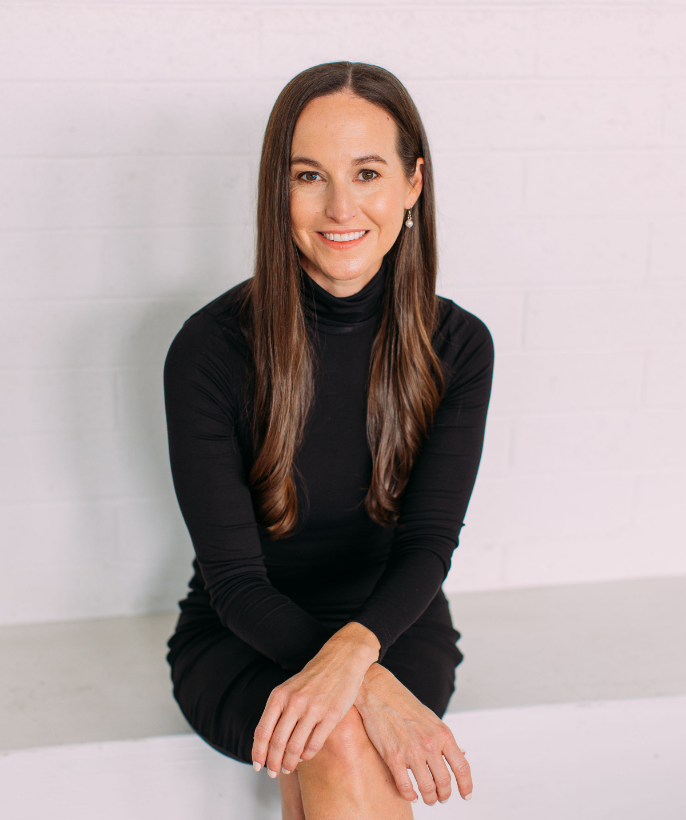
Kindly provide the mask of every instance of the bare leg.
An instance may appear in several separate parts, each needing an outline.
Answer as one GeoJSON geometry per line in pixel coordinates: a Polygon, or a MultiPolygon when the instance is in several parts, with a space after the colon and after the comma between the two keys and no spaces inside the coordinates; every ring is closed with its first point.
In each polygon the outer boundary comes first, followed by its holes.
{"type": "Polygon", "coordinates": [[[381,820],[413,820],[412,806],[398,792],[391,773],[369,739],[358,711],[353,705],[346,716],[331,734],[322,748],[311,761],[299,763],[295,772],[288,775],[279,774],[284,820],[381,820]],[[295,798],[297,794],[301,800],[299,807],[295,798]],[[287,782],[292,778],[297,778],[296,783],[287,782]],[[299,808],[305,811],[301,814],[297,813],[299,808]]]}
{"type": "Polygon", "coordinates": [[[298,771],[297,770],[288,775],[279,772],[278,778],[281,796],[282,816],[282,820],[306,820],[302,802],[298,771]]]}

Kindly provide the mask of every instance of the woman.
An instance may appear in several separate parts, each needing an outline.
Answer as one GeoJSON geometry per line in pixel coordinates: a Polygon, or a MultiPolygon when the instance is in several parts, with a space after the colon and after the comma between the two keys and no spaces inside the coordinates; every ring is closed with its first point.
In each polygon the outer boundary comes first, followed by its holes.
{"type": "Polygon", "coordinates": [[[454,688],[455,668],[462,660],[443,587],[475,480],[482,450],[494,361],[492,337],[482,320],[434,292],[437,268],[433,188],[429,150],[419,115],[405,88],[391,73],[372,65],[341,62],[316,66],[295,77],[279,95],[267,124],[259,174],[257,248],[254,274],[192,315],[173,340],[164,366],[165,394],[171,465],[177,497],[195,549],[194,572],[168,652],[176,700],[193,729],[219,752],[279,777],[284,818],[410,818],[418,796],[407,773],[411,768],[425,803],[445,802],[450,794],[449,764],[465,800],[473,790],[469,765],[442,717],[454,688]]]}

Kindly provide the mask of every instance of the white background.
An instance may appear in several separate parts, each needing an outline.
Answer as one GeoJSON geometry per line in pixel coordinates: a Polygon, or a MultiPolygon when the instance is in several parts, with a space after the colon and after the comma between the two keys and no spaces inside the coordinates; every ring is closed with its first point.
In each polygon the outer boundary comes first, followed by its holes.
{"type": "Polygon", "coordinates": [[[0,2],[0,489],[1,575],[0,624],[173,610],[191,574],[192,549],[170,483],[162,393],[162,365],[171,340],[191,312],[250,275],[258,152],[266,119],[279,90],[295,73],[320,62],[343,59],[377,63],[396,73],[413,95],[427,128],[435,160],[440,220],[441,271],[438,291],[484,319],[495,339],[496,364],[484,455],[446,590],[482,590],[684,574],[686,303],[686,5],[657,3],[367,2],[52,2],[0,2]]]}

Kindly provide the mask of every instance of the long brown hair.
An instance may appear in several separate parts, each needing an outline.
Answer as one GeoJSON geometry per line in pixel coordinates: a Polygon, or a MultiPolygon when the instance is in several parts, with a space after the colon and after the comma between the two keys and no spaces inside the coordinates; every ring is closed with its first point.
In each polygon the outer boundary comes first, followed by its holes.
{"type": "Polygon", "coordinates": [[[363,504],[370,518],[384,527],[397,524],[404,488],[445,389],[441,363],[431,344],[438,311],[435,291],[437,266],[434,191],[429,145],[418,111],[403,84],[386,69],[363,63],[335,62],[315,66],[300,73],[285,86],[274,105],[266,127],[259,170],[255,267],[239,318],[249,343],[252,360],[250,390],[252,397],[254,460],[248,476],[257,519],[269,539],[287,538],[299,528],[294,463],[314,394],[314,355],[301,302],[301,267],[290,221],[290,166],[292,137],[299,114],[312,99],[346,90],[388,111],[397,125],[397,150],[409,179],[420,156],[424,159],[423,190],[413,209],[414,228],[403,228],[387,256],[388,272],[379,328],[372,346],[368,385],[366,434],[373,460],[373,475],[363,504]]]}

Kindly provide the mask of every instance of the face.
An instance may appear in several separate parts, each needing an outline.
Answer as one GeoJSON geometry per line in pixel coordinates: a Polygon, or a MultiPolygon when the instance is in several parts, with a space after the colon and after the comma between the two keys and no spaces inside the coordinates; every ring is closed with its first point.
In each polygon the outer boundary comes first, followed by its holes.
{"type": "Polygon", "coordinates": [[[381,108],[346,91],[312,100],[303,110],[296,123],[291,147],[290,210],[294,238],[304,269],[317,283],[336,296],[351,295],[365,286],[379,269],[384,256],[393,245],[405,221],[405,210],[412,207],[420,196],[424,161],[419,158],[413,177],[408,181],[396,149],[396,125],[391,116],[381,108]]]}

